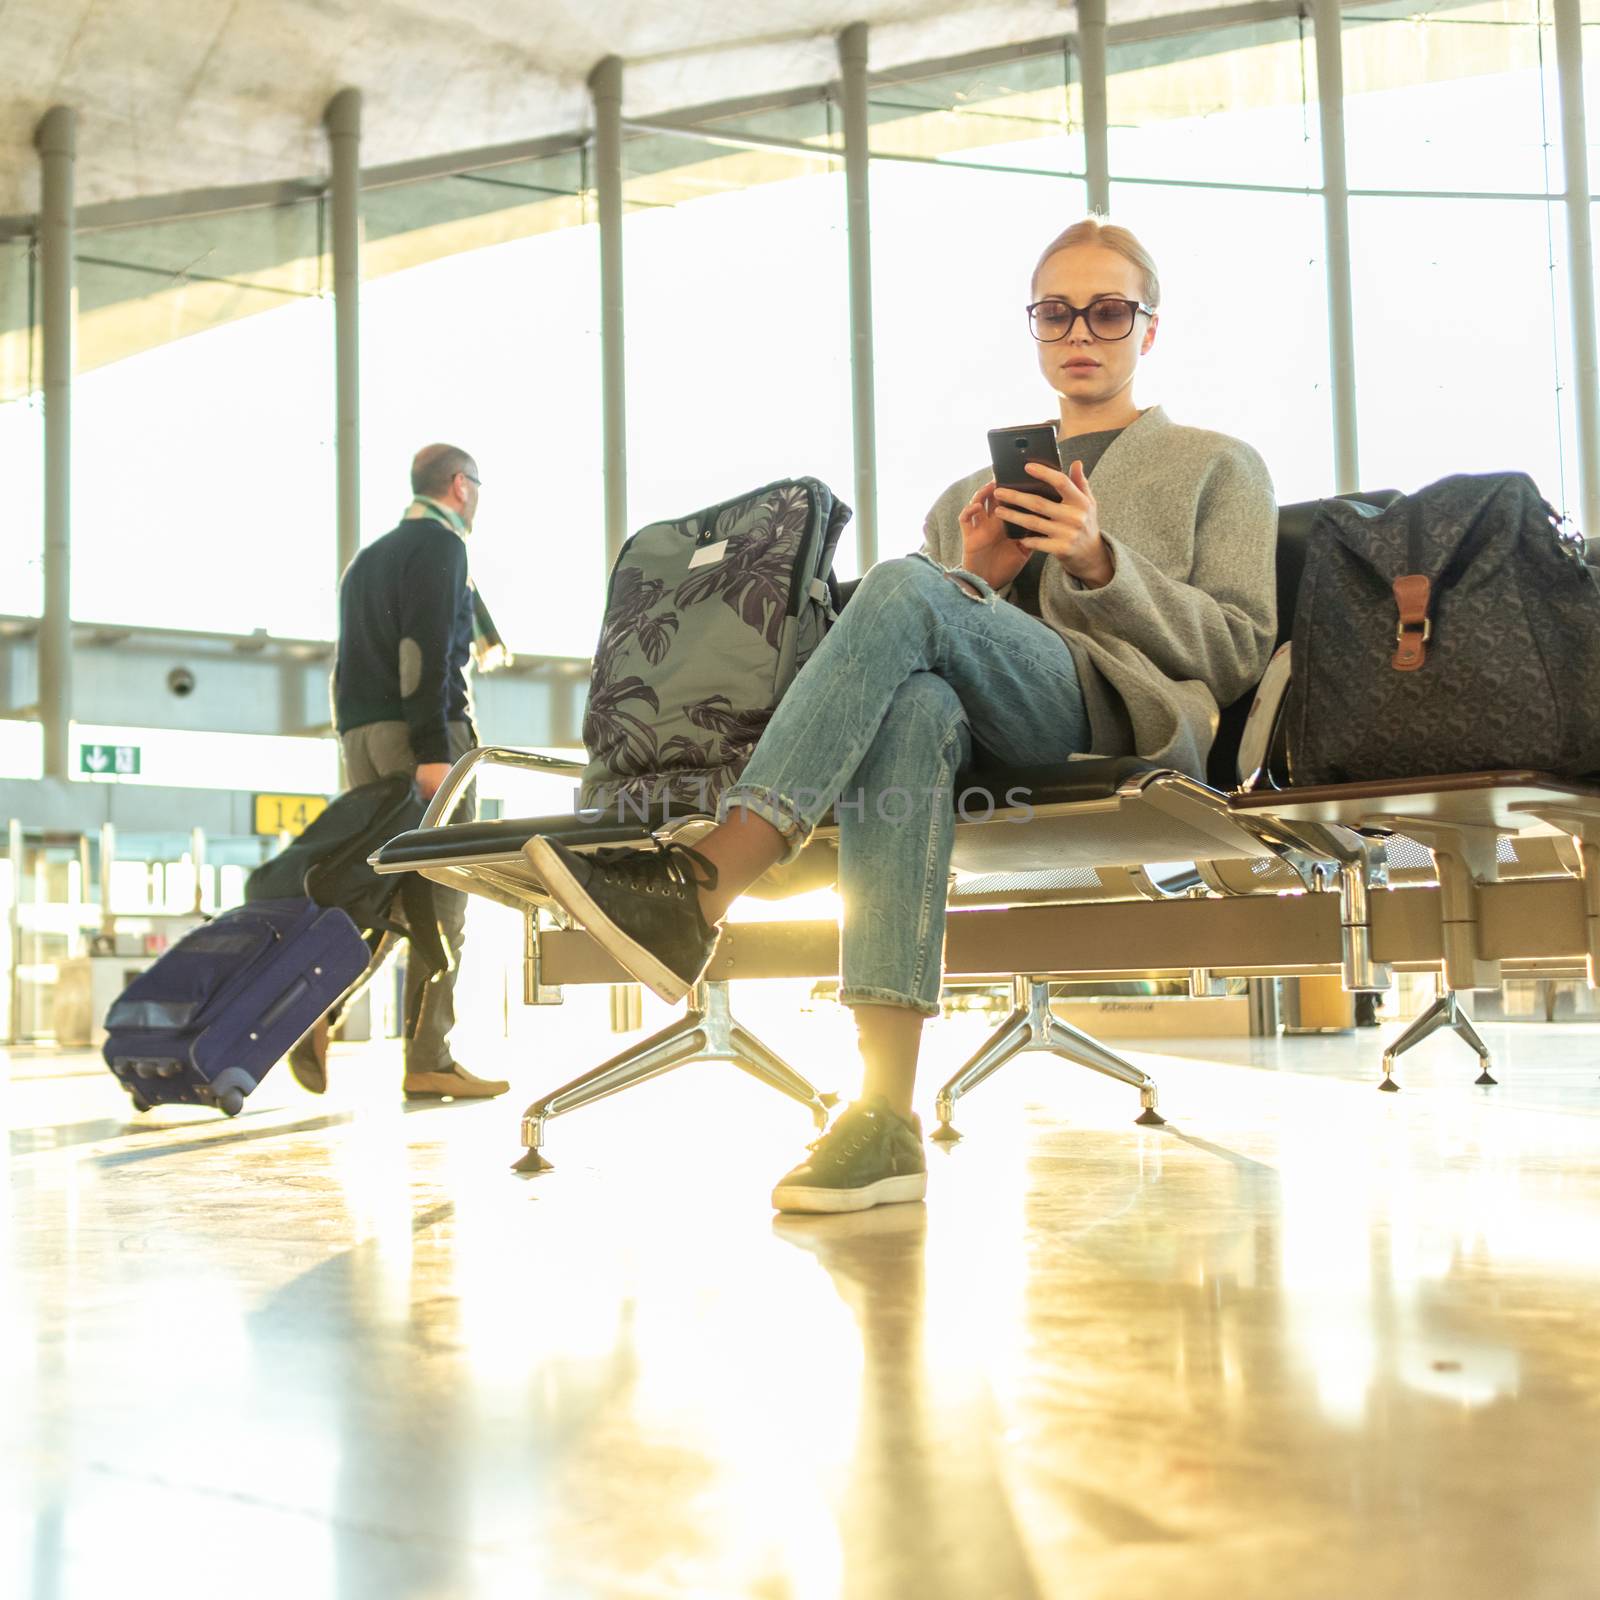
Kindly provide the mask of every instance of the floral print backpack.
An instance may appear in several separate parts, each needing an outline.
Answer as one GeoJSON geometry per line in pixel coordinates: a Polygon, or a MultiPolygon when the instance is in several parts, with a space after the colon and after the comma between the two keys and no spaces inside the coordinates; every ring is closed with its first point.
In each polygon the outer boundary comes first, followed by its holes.
{"type": "Polygon", "coordinates": [[[815,478],[782,480],[682,518],[650,524],[626,541],[611,575],[601,635],[594,656],[583,734],[590,761],[580,785],[580,807],[644,818],[658,805],[678,814],[714,813],[720,794],[736,780],[787,687],[816,647],[835,615],[832,561],[851,509],[815,478]]]}

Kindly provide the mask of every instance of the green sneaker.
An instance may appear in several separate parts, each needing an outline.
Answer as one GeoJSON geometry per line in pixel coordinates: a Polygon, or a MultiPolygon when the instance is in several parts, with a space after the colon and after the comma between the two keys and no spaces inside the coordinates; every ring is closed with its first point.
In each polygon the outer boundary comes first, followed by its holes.
{"type": "Polygon", "coordinates": [[[810,1148],[812,1155],[782,1178],[772,1193],[772,1207],[785,1212],[836,1213],[862,1211],[882,1203],[921,1201],[926,1192],[926,1167],[920,1122],[915,1116],[904,1120],[880,1097],[851,1104],[810,1148]]]}

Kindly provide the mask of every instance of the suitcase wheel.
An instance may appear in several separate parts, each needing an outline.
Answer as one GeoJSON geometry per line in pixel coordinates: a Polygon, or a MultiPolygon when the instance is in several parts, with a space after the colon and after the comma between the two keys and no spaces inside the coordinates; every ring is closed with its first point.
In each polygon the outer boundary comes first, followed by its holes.
{"type": "Polygon", "coordinates": [[[245,1070],[231,1066],[219,1074],[210,1086],[209,1100],[230,1118],[237,1116],[242,1109],[246,1097],[255,1086],[256,1080],[245,1070]]]}
{"type": "Polygon", "coordinates": [[[151,1104],[137,1093],[132,1093],[130,1097],[133,1110],[137,1113],[143,1113],[151,1110],[151,1104]]]}

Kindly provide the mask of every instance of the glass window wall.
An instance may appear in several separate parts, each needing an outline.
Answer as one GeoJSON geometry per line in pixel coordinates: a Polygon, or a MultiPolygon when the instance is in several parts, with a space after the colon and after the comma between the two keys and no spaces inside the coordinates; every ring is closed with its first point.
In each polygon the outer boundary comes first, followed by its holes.
{"type": "Polygon", "coordinates": [[[1347,160],[1353,190],[1461,191],[1432,199],[1352,192],[1350,210],[1360,454],[1363,483],[1411,490],[1450,472],[1526,470],[1556,505],[1576,510],[1576,461],[1563,207],[1548,195],[1561,189],[1553,23],[1541,0],[1496,0],[1492,3],[1409,11],[1388,4],[1347,11],[1344,18],[1347,160]]]}
{"type": "Polygon", "coordinates": [[[1328,494],[1333,488],[1324,241],[1315,70],[1306,23],[1288,19],[1116,46],[1108,52],[1108,119],[1113,221],[1130,226],[1154,256],[1162,277],[1162,313],[1155,346],[1140,368],[1140,399],[1161,403],[1174,420],[1239,436],[1262,453],[1283,503],[1328,494]]]}
{"type": "MultiPolygon", "coordinates": [[[[625,141],[624,165],[629,524],[634,528],[696,510],[782,477],[819,477],[845,500],[854,499],[843,163],[824,153],[831,137],[829,106],[819,101],[788,109],[778,118],[707,125],[709,136],[642,134],[625,141]],[[819,145],[819,154],[759,145],[743,149],[714,141],[744,134],[819,145]]],[[[839,571],[853,572],[853,539],[848,530],[840,544],[839,571]]]]}
{"type": "Polygon", "coordinates": [[[1363,484],[1410,491],[1449,473],[1521,470],[1530,474],[1553,504],[1576,511],[1576,454],[1573,412],[1564,377],[1571,363],[1561,208],[1540,203],[1444,199],[1426,201],[1352,197],[1351,218],[1359,442],[1363,484]]]}
{"type": "Polygon", "coordinates": [[[332,628],[334,576],[331,322],[318,202],[78,234],[79,319],[73,425],[73,613],[87,620],[293,637],[328,637],[332,628]]]}
{"type": "Polygon", "coordinates": [[[1555,50],[1549,0],[1487,0],[1465,5],[1388,2],[1348,9],[1342,14],[1347,178],[1352,189],[1510,192],[1537,195],[1547,192],[1550,158],[1560,159],[1548,141],[1559,136],[1559,111],[1547,94],[1546,71],[1553,73],[1555,50]]]}
{"type": "MultiPolygon", "coordinates": [[[[1320,133],[1315,62],[1309,21],[1293,17],[1111,46],[1108,50],[1108,149],[1112,179],[1317,188],[1321,181],[1320,133]]],[[[1125,192],[1114,195],[1120,207],[1125,192]]]]}
{"type": "Polygon", "coordinates": [[[1069,47],[1063,42],[1007,60],[942,72],[914,68],[874,76],[869,95],[869,149],[874,156],[948,165],[968,161],[984,169],[1006,168],[1048,175],[1083,175],[1085,162],[1080,89],[1069,47]]]}
{"type": "Polygon", "coordinates": [[[422,444],[443,440],[475,453],[484,481],[469,555],[472,576],[510,649],[519,654],[588,656],[598,632],[605,587],[598,292],[598,235],[581,152],[570,153],[374,191],[366,195],[362,332],[362,535],[368,542],[394,527],[409,501],[409,459],[422,444]]]}

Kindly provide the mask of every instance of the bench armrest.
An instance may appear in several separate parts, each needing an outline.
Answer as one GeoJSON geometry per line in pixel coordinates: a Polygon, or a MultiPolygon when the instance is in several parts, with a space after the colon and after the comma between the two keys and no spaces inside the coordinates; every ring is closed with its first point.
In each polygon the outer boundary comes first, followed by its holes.
{"type": "Polygon", "coordinates": [[[432,798],[420,824],[421,828],[439,827],[446,824],[462,798],[477,766],[484,764],[555,774],[581,775],[587,763],[566,758],[551,757],[516,747],[483,744],[469,751],[455,763],[432,798]]]}

